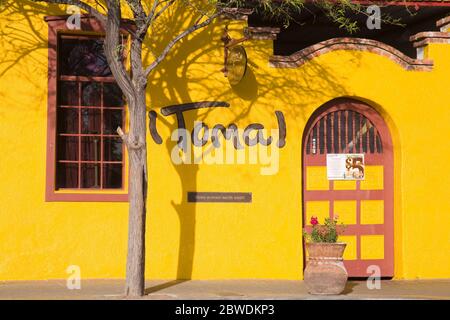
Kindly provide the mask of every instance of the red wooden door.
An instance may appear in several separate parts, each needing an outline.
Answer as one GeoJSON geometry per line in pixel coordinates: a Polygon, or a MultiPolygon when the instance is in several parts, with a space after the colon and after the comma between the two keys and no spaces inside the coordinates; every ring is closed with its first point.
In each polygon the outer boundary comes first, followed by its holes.
{"type": "Polygon", "coordinates": [[[370,265],[378,266],[382,277],[392,277],[394,267],[393,240],[393,165],[392,142],[388,128],[379,113],[365,103],[356,100],[340,98],[329,102],[317,110],[311,118],[306,128],[303,144],[303,222],[308,230],[311,216],[318,216],[321,224],[325,217],[339,216],[339,220],[347,226],[344,233],[338,240],[348,244],[344,254],[344,262],[350,277],[368,277],[373,271],[367,270],[370,265]],[[326,159],[328,153],[364,153],[365,175],[364,180],[327,180],[326,159]]]}

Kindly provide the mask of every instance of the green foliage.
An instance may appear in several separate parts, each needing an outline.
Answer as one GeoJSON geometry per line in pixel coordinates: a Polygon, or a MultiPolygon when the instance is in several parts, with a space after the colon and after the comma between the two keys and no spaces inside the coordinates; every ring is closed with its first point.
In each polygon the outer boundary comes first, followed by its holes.
{"type": "Polygon", "coordinates": [[[286,28],[290,22],[294,20],[296,14],[302,10],[306,1],[304,0],[285,0],[281,1],[263,0],[257,0],[253,1],[245,0],[208,0],[216,3],[217,8],[221,9],[230,8],[251,8],[260,16],[271,20],[281,22],[286,28]]]}
{"type": "Polygon", "coordinates": [[[338,227],[337,222],[337,218],[333,219],[327,218],[326,217],[323,226],[318,223],[316,218],[311,218],[311,222],[315,221],[318,224],[314,224],[310,233],[303,229],[303,235],[308,242],[321,243],[336,243],[338,239],[339,234],[342,233],[345,227],[342,223],[338,227]]]}
{"type": "MultiPolygon", "coordinates": [[[[276,1],[270,0],[208,0],[209,4],[215,6],[219,9],[240,8],[252,8],[259,16],[271,21],[281,23],[286,29],[292,21],[295,23],[299,13],[303,10],[308,10],[305,6],[307,0],[280,0],[276,1]]],[[[344,29],[351,34],[359,30],[358,22],[354,19],[355,15],[363,15],[368,16],[365,6],[350,0],[317,0],[312,3],[318,8],[333,22],[338,25],[339,28],[344,29]]],[[[395,19],[387,14],[382,14],[381,21],[386,24],[401,25],[400,19],[395,19]]],[[[189,2],[193,0],[184,0],[189,2]]],[[[406,6],[405,10],[409,10],[406,6]]]]}
{"type": "MultiPolygon", "coordinates": [[[[210,3],[215,3],[218,8],[252,8],[259,15],[265,19],[282,23],[285,28],[292,22],[295,22],[295,19],[304,8],[306,0],[284,0],[280,1],[266,0],[258,0],[254,1],[242,0],[209,0],[210,3]]],[[[354,32],[358,29],[357,22],[346,16],[352,12],[361,12],[360,5],[355,4],[348,0],[318,0],[313,3],[324,12],[332,21],[338,24],[340,28],[344,28],[350,33],[354,32]]]]}

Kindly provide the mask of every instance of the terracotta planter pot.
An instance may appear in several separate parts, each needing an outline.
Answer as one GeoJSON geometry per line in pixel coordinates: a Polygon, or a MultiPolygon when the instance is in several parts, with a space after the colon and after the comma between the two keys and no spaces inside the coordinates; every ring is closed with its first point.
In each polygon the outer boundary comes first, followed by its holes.
{"type": "Polygon", "coordinates": [[[347,281],[348,275],[343,263],[343,254],[347,243],[308,243],[305,245],[309,255],[304,275],[304,280],[309,293],[311,294],[332,295],[336,295],[342,293],[345,287],[347,281]]]}

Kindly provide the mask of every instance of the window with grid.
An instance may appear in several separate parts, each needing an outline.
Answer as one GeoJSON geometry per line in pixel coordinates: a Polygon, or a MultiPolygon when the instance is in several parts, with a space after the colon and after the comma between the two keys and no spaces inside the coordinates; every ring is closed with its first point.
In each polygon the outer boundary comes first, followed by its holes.
{"type": "Polygon", "coordinates": [[[115,82],[106,60],[103,50],[103,38],[99,36],[59,35],[58,40],[57,65],[58,70],[57,79],[56,130],[56,160],[55,185],[56,189],[119,189],[123,188],[124,155],[124,148],[121,140],[116,131],[118,126],[123,127],[125,114],[123,94],[115,82]]]}

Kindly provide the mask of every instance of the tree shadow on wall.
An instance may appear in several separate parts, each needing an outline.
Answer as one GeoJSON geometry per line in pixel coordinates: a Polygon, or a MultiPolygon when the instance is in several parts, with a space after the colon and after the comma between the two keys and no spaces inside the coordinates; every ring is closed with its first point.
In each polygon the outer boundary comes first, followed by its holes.
{"type": "MultiPolygon", "coordinates": [[[[268,47],[260,46],[260,41],[246,41],[243,45],[249,53],[249,66],[243,80],[237,85],[231,86],[221,72],[223,65],[223,44],[220,39],[227,21],[218,20],[210,26],[194,34],[177,44],[172,53],[151,75],[148,83],[148,97],[150,101],[147,111],[156,110],[169,105],[209,100],[230,102],[232,108],[226,108],[228,123],[222,123],[226,126],[244,119],[250,123],[255,115],[252,110],[271,115],[283,104],[286,118],[300,119],[305,123],[309,114],[307,108],[312,100],[321,101],[326,98],[328,92],[346,94],[345,88],[339,84],[343,81],[326,67],[313,60],[308,62],[306,67],[296,72],[263,68],[260,62],[267,64],[268,47]],[[301,92],[308,99],[304,101],[292,101],[291,91],[301,92]]],[[[48,6],[24,0],[15,2],[9,0],[0,13],[12,22],[0,31],[0,40],[12,43],[15,54],[7,54],[0,57],[0,77],[9,72],[24,58],[33,53],[46,54],[43,50],[47,50],[47,28],[41,26],[37,29],[31,22],[30,15],[49,15],[48,6]],[[22,15],[27,22],[25,30],[16,28],[22,15]]],[[[180,227],[176,281],[150,288],[145,292],[150,293],[180,283],[180,279],[191,279],[193,275],[195,251],[197,204],[186,201],[188,192],[197,191],[199,167],[197,164],[176,165],[172,163],[174,172],[176,172],[181,192],[181,197],[171,199],[171,205],[177,215],[180,227]]],[[[158,25],[152,30],[145,42],[146,48],[143,61],[150,63],[171,39],[173,34],[178,34],[189,21],[194,22],[198,17],[184,6],[178,6],[159,19],[158,25]]],[[[185,112],[186,127],[192,131],[193,120],[205,121],[213,109],[199,109],[185,112]]],[[[162,124],[170,133],[178,127],[176,121],[168,121],[158,113],[158,123],[162,124]]],[[[177,142],[163,136],[163,146],[169,155],[175,147],[177,142]]],[[[159,213],[148,210],[149,230],[157,230],[160,226],[154,226],[152,216],[159,213]]],[[[158,182],[149,177],[149,188],[160,189],[158,182]]],[[[43,65],[42,59],[37,59],[41,72],[47,72],[47,64],[43,65]]],[[[149,166],[151,171],[153,154],[149,154],[149,166]]],[[[55,9],[50,14],[67,14],[55,9]]],[[[353,63],[358,63],[359,58],[356,52],[353,63]]],[[[214,179],[229,179],[229,177],[214,177],[214,179]]],[[[46,105],[40,104],[39,108],[46,108],[46,105]]],[[[230,26],[230,31],[238,26],[230,26]]],[[[148,137],[149,144],[154,142],[148,137]]],[[[287,142],[289,144],[289,127],[287,142]]],[[[41,95],[47,95],[45,90],[41,95]]],[[[9,107],[24,107],[13,105],[9,107]]],[[[155,198],[147,201],[157,201],[155,198]]]]}
{"type": "Polygon", "coordinates": [[[47,95],[47,83],[40,79],[47,79],[48,70],[47,59],[48,46],[47,39],[47,26],[43,18],[45,15],[54,14],[64,14],[66,13],[54,7],[50,13],[46,4],[41,4],[23,0],[22,1],[4,0],[0,2],[0,13],[1,17],[0,26],[0,41],[2,49],[0,59],[0,79],[9,82],[16,83],[20,81],[26,81],[33,89],[23,93],[31,97],[33,104],[27,104],[21,103],[20,97],[11,96],[6,88],[2,88],[0,95],[1,102],[0,114],[5,114],[11,107],[18,111],[37,111],[42,108],[47,108],[44,105],[47,95]],[[42,18],[42,23],[36,24],[35,20],[37,16],[42,18]]]}
{"type": "MultiPolygon", "coordinates": [[[[231,103],[231,107],[223,110],[228,114],[232,113],[232,119],[222,124],[226,126],[244,119],[250,123],[254,116],[251,112],[254,108],[273,115],[280,105],[290,106],[282,110],[287,112],[286,116],[306,121],[309,113],[306,109],[311,100],[325,99],[327,92],[346,94],[345,88],[339,84],[343,81],[325,67],[313,60],[308,62],[308,68],[293,77],[286,76],[281,72],[271,72],[252,61],[252,57],[267,57],[267,48],[258,47],[258,42],[247,41],[243,45],[251,54],[246,74],[239,84],[232,86],[220,71],[223,67],[223,44],[220,39],[227,21],[217,21],[208,28],[194,34],[186,41],[179,43],[173,54],[169,56],[151,76],[149,82],[150,109],[157,110],[168,105],[202,101],[223,101],[231,103]],[[310,101],[298,101],[293,104],[289,91],[304,92],[310,101]],[[319,75],[321,79],[321,85],[310,83],[319,75]]],[[[211,190],[199,190],[198,177],[200,166],[196,164],[186,164],[176,165],[172,163],[173,167],[177,174],[181,192],[181,198],[170,201],[177,214],[180,225],[177,274],[177,279],[191,279],[193,275],[196,244],[196,230],[197,204],[187,202],[187,192],[211,190]]],[[[205,122],[212,109],[196,109],[184,113],[187,128],[192,133],[193,120],[205,122]]],[[[186,19],[182,19],[184,12],[175,12],[161,21],[161,25],[170,26],[172,30],[180,29],[186,19]]],[[[151,60],[151,52],[161,52],[161,45],[170,40],[164,32],[157,38],[146,44],[151,48],[146,59],[151,60]]],[[[176,123],[166,121],[158,114],[158,121],[163,123],[172,133],[176,128],[176,123]]],[[[171,153],[177,142],[166,139],[165,144],[167,153],[171,153]]],[[[231,177],[215,176],[211,179],[229,180],[231,177]]],[[[355,55],[353,63],[357,63],[359,57],[355,55]]],[[[174,286],[180,282],[171,282],[174,286]]],[[[213,190],[221,192],[226,190],[213,190]]],[[[231,32],[234,27],[229,27],[231,32]]],[[[210,267],[214,266],[213,260],[210,267]]]]}

